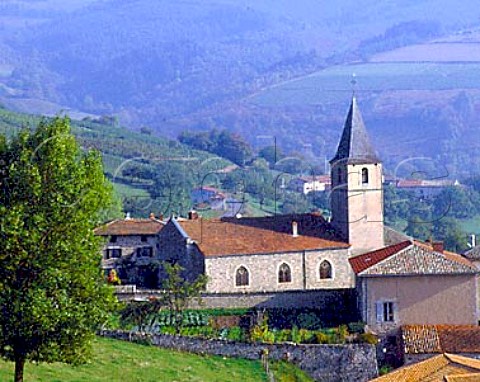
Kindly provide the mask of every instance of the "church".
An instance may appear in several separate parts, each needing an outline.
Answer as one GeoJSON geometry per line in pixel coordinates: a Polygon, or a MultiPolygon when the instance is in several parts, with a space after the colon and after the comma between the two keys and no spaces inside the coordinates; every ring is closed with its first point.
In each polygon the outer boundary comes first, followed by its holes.
{"type": "Polygon", "coordinates": [[[184,267],[186,276],[193,279],[202,274],[209,276],[204,301],[210,307],[243,307],[314,308],[325,312],[326,316],[345,321],[363,320],[374,332],[387,333],[405,324],[476,324],[478,319],[476,289],[477,268],[463,256],[444,250],[442,242],[421,242],[405,236],[385,226],[383,215],[383,179],[382,164],[371,143],[355,97],[353,96],[336,154],[331,161],[331,221],[316,213],[271,216],[258,218],[238,217],[207,220],[192,212],[188,218],[171,218],[165,222],[134,219],[116,221],[98,229],[97,234],[111,238],[105,247],[103,266],[107,271],[117,267],[122,258],[121,254],[113,260],[106,257],[120,241],[125,240],[122,229],[124,224],[129,226],[129,243],[144,239],[142,246],[151,241],[152,250],[147,257],[134,250],[129,254],[131,260],[142,267],[150,261],[175,261],[184,267]],[[142,234],[136,232],[136,223],[140,231],[148,226],[152,229],[142,234]]]}

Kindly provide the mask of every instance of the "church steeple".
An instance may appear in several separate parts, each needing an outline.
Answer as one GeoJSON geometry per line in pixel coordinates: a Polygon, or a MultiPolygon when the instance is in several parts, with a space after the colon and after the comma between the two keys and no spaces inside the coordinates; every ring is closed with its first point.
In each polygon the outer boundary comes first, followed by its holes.
{"type": "Polygon", "coordinates": [[[345,122],[342,135],[335,157],[330,161],[331,166],[332,191],[330,196],[332,216],[332,225],[341,236],[351,244],[351,253],[359,253],[384,247],[383,232],[383,202],[382,179],[382,165],[371,144],[359,110],[355,96],[353,96],[349,111],[345,122]]]}
{"type": "Polygon", "coordinates": [[[331,164],[340,160],[347,164],[372,164],[380,162],[370,142],[357,102],[355,94],[352,99],[348,114],[345,123],[341,139],[335,156],[330,162],[331,164]]]}

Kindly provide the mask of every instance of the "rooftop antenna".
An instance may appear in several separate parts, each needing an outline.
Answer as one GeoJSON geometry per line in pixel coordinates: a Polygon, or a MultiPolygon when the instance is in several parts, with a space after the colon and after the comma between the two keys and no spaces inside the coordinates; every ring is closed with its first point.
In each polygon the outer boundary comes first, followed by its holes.
{"type": "Polygon", "coordinates": [[[352,87],[352,97],[355,97],[356,95],[357,88],[358,82],[356,78],[356,74],[354,73],[352,73],[352,78],[350,82],[352,87]]]}

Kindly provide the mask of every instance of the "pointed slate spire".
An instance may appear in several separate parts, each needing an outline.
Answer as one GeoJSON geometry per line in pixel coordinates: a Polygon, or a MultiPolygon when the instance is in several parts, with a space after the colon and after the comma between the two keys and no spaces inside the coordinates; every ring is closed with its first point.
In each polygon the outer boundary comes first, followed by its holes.
{"type": "Polygon", "coordinates": [[[362,164],[381,163],[370,142],[355,96],[353,96],[349,111],[345,123],[341,139],[339,143],[336,155],[330,162],[331,163],[341,160],[346,162],[348,164],[362,164]]]}

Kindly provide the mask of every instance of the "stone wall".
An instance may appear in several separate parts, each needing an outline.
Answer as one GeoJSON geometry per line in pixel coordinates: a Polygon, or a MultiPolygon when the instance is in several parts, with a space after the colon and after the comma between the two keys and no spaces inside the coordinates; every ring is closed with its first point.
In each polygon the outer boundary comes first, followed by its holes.
{"type": "Polygon", "coordinates": [[[290,290],[354,288],[354,274],[348,262],[349,252],[346,248],[325,250],[290,252],[267,254],[256,254],[236,256],[228,256],[206,257],[205,262],[206,273],[209,277],[209,282],[207,288],[209,292],[227,293],[252,292],[272,292],[290,290]],[[241,267],[247,268],[249,275],[249,284],[245,286],[235,286],[235,279],[236,272],[241,267]],[[287,264],[291,270],[291,282],[279,283],[278,278],[279,269],[282,264],[287,264]],[[320,279],[320,263],[326,259],[332,266],[332,279],[320,279]]]}
{"type": "Polygon", "coordinates": [[[269,359],[274,360],[287,359],[310,375],[316,382],[360,382],[367,381],[377,376],[378,372],[374,346],[365,344],[335,345],[305,345],[283,344],[256,344],[242,343],[218,340],[207,340],[198,338],[166,335],[149,335],[131,334],[127,332],[115,331],[101,331],[100,335],[121,340],[139,342],[150,341],[154,346],[199,354],[206,354],[255,360],[260,359],[264,349],[268,349],[269,359]]]}
{"type": "Polygon", "coordinates": [[[122,279],[122,283],[135,284],[141,287],[155,287],[157,283],[157,279],[156,274],[151,271],[150,265],[157,255],[158,248],[156,235],[117,235],[115,242],[107,242],[104,246],[103,250],[102,269],[108,274],[109,270],[116,269],[120,278],[122,279]],[[106,255],[108,248],[119,248],[122,250],[120,258],[113,258],[107,259],[106,255]],[[138,256],[138,248],[150,247],[152,250],[152,256],[138,256]]]}

